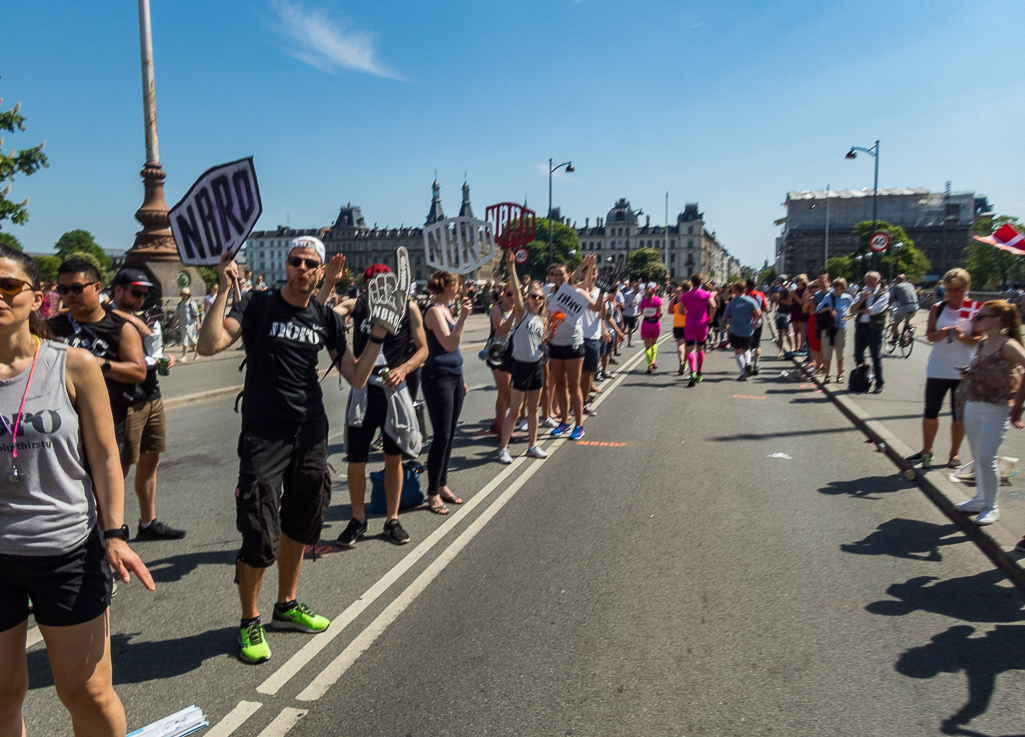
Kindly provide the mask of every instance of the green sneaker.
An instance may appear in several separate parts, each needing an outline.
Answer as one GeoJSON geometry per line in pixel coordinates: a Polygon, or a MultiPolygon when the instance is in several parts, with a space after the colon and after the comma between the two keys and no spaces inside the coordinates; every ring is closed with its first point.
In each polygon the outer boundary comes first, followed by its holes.
{"type": "Polygon", "coordinates": [[[244,662],[255,664],[268,660],[272,654],[264,636],[264,629],[258,621],[246,626],[240,628],[238,642],[240,648],[239,657],[244,662]]]}
{"type": "Polygon", "coordinates": [[[703,381],[703,376],[701,371],[697,372],[697,382],[700,383],[703,381]]]}
{"type": "Polygon", "coordinates": [[[325,617],[315,614],[303,603],[298,603],[291,609],[283,613],[275,606],[270,626],[279,629],[290,629],[313,634],[325,631],[330,624],[330,620],[325,617]]]}

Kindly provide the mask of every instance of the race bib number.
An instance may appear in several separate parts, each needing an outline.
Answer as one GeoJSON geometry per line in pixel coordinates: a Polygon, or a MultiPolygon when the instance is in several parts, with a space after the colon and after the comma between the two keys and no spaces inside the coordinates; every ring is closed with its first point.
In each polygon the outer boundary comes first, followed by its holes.
{"type": "Polygon", "coordinates": [[[643,309],[642,313],[644,317],[649,318],[654,317],[657,313],[657,309],[652,307],[648,307],[643,309]]]}

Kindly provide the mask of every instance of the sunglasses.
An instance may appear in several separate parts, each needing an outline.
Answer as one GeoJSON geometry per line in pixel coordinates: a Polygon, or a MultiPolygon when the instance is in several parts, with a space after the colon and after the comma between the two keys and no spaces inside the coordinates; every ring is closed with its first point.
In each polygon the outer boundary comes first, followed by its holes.
{"type": "Polygon", "coordinates": [[[543,300],[544,296],[540,294],[531,294],[527,296],[530,299],[543,300]]]}
{"type": "Polygon", "coordinates": [[[31,283],[26,281],[14,278],[0,278],[0,294],[9,297],[13,297],[24,291],[26,287],[32,288],[31,283]]]}
{"type": "Polygon", "coordinates": [[[128,291],[132,297],[139,299],[143,299],[149,296],[148,291],[142,291],[135,289],[129,289],[128,291]]]}
{"type": "Polygon", "coordinates": [[[95,284],[99,284],[99,282],[91,282],[87,283],[84,283],[68,285],[57,285],[57,291],[61,296],[71,294],[78,296],[83,293],[84,289],[95,284]]]}
{"type": "Polygon", "coordinates": [[[305,265],[307,269],[313,270],[318,268],[322,265],[319,260],[296,257],[290,257],[286,259],[286,263],[294,268],[298,268],[302,265],[305,265]]]}
{"type": "Polygon", "coordinates": [[[987,314],[977,313],[973,318],[974,322],[988,317],[993,317],[995,316],[991,314],[987,314]]]}

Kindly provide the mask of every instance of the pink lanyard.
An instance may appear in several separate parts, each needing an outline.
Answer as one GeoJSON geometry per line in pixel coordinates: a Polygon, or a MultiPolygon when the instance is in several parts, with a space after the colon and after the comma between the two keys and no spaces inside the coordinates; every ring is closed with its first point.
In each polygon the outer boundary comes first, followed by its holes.
{"type": "MultiPolygon", "coordinates": [[[[37,345],[34,355],[27,383],[13,429],[1,412],[0,415],[0,422],[12,438],[12,458],[17,460],[17,436],[23,415],[24,408],[36,365],[41,342],[39,336],[35,336],[37,341],[37,345]]],[[[19,483],[20,477],[16,465],[12,459],[12,471],[8,479],[14,483],[19,483]]]]}

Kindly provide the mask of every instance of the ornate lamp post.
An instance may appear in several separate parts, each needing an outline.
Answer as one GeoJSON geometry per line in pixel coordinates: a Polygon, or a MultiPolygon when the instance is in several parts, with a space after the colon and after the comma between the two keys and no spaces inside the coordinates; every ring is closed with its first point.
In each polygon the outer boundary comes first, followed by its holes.
{"type": "MultiPolygon", "coordinates": [[[[880,141],[877,139],[873,147],[869,148],[857,147],[851,147],[844,159],[856,159],[858,150],[874,157],[874,180],[872,210],[873,210],[873,222],[870,234],[870,239],[875,232],[877,220],[877,203],[880,141]]],[[[873,269],[876,264],[876,257],[873,251],[872,261],[873,269]]]]}
{"type": "Polygon", "coordinates": [[[549,207],[548,211],[549,229],[549,263],[554,262],[553,245],[553,238],[552,211],[553,204],[552,199],[552,175],[559,169],[565,167],[567,172],[572,172],[575,170],[571,162],[568,161],[553,167],[553,159],[549,158],[549,207]]]}

